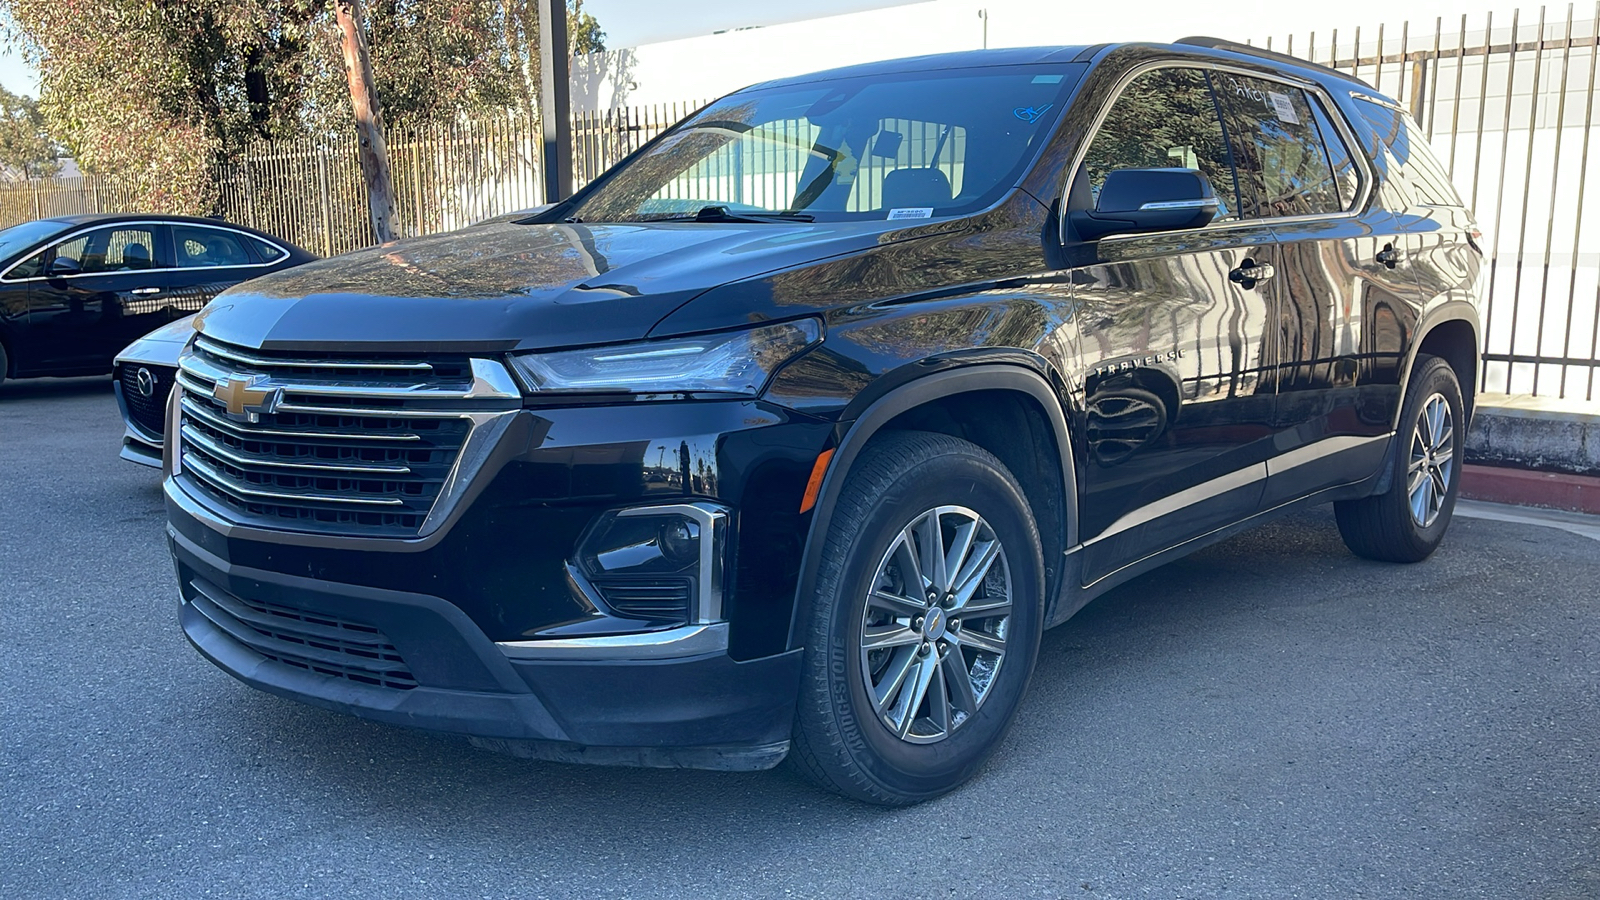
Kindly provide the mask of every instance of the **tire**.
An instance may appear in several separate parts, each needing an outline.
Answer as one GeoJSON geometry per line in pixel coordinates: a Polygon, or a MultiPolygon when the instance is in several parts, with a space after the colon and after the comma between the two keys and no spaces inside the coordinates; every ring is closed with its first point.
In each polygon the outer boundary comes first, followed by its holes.
{"type": "Polygon", "coordinates": [[[1037,528],[1021,487],[998,459],[978,446],[943,434],[892,431],[868,444],[845,482],[825,536],[814,600],[806,627],[802,675],[790,759],[801,774],[823,788],[869,803],[900,807],[942,795],[973,778],[1002,739],[1018,709],[1037,657],[1043,612],[1043,563],[1037,528]],[[927,593],[912,586],[932,582],[945,590],[930,607],[927,593]],[[962,558],[955,578],[940,575],[939,563],[962,558]],[[921,552],[938,533],[944,561],[921,552]],[[876,650],[863,645],[867,635],[888,645],[876,650]]]}
{"type": "Polygon", "coordinates": [[[1358,556],[1375,560],[1405,563],[1421,562],[1436,550],[1448,528],[1459,489],[1465,442],[1465,417],[1460,385],[1453,369],[1442,358],[1420,355],[1407,391],[1394,446],[1389,489],[1384,493],[1357,500],[1334,503],[1339,531],[1348,548],[1358,556]]]}
{"type": "Polygon", "coordinates": [[[9,360],[4,343],[0,341],[0,385],[3,385],[6,380],[9,370],[9,360]]]}

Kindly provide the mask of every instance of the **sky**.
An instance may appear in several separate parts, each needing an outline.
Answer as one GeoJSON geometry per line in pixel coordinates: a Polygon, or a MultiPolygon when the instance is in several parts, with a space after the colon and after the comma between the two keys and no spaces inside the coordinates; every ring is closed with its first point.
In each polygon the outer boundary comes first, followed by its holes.
{"type": "Polygon", "coordinates": [[[756,2],[749,0],[692,0],[688,2],[665,2],[661,0],[584,0],[584,11],[595,16],[606,34],[608,47],[621,48],[712,33],[720,30],[769,25],[877,8],[905,5],[918,0],[806,0],[802,3],[756,2]]]}

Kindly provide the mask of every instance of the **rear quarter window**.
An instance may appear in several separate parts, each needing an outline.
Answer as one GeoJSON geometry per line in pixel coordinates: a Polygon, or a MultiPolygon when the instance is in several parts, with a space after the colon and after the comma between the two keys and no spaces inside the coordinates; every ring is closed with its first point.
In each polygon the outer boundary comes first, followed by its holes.
{"type": "Polygon", "coordinates": [[[1408,113],[1392,107],[1357,97],[1354,102],[1363,121],[1372,129],[1379,144],[1385,147],[1399,169],[1399,179],[1410,196],[1411,201],[1421,205],[1458,207],[1464,205],[1448,174],[1433,153],[1425,135],[1408,113]]]}

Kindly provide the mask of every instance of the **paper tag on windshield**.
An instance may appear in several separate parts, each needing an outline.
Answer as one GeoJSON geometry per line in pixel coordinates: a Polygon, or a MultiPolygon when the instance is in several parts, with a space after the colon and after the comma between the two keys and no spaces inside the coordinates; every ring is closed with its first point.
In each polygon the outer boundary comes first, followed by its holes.
{"type": "Polygon", "coordinates": [[[1268,92],[1268,96],[1278,119],[1283,122],[1291,124],[1300,124],[1299,120],[1290,97],[1285,94],[1274,92],[1268,92]]]}
{"type": "Polygon", "coordinates": [[[891,220],[904,219],[913,219],[930,218],[933,213],[933,208],[924,207],[922,208],[899,208],[891,209],[888,214],[887,219],[891,220]]]}

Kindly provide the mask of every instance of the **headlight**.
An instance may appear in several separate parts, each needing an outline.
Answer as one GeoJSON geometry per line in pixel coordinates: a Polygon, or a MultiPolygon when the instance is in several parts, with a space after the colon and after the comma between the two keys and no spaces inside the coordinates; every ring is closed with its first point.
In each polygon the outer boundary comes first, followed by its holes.
{"type": "Polygon", "coordinates": [[[726,393],[756,396],[776,369],[823,339],[820,320],[805,319],[745,330],[581,350],[514,354],[511,361],[531,392],[726,393]]]}

